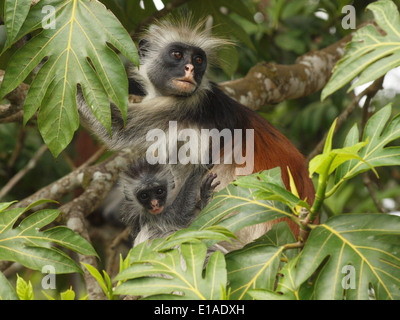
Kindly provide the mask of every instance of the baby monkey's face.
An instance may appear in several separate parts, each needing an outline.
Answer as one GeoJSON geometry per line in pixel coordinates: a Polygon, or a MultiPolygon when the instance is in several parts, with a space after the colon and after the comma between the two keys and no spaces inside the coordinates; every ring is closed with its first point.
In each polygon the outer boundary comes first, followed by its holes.
{"type": "Polygon", "coordinates": [[[137,198],[140,203],[149,213],[153,215],[157,215],[161,214],[164,209],[165,204],[167,196],[167,190],[165,186],[161,185],[158,185],[151,188],[143,189],[137,193],[137,198]]]}

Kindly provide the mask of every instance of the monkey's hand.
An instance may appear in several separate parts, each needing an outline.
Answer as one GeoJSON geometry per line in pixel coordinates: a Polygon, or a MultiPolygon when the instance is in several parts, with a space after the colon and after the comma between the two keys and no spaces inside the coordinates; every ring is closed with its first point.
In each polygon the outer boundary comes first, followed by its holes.
{"type": "Polygon", "coordinates": [[[218,181],[213,184],[214,180],[217,178],[217,174],[213,173],[209,173],[203,181],[201,185],[200,192],[200,209],[202,209],[206,206],[207,206],[211,199],[215,188],[220,184],[220,181],[218,181]]]}

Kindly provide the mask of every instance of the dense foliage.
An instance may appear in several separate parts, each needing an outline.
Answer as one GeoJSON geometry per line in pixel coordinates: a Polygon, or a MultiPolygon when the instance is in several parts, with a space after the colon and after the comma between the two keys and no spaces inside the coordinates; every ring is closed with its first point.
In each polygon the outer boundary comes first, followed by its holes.
{"type": "MultiPolygon", "coordinates": [[[[307,0],[285,1],[226,0],[182,1],[164,0],[165,10],[158,11],[154,1],[109,0],[98,2],[86,0],[41,0],[33,6],[30,0],[20,1],[2,0],[0,10],[4,24],[0,26],[0,67],[5,73],[0,90],[3,105],[10,103],[9,93],[23,82],[30,85],[24,103],[23,123],[0,124],[0,190],[33,156],[43,140],[55,158],[47,154],[2,200],[7,202],[0,203],[0,260],[17,262],[30,270],[39,270],[50,264],[58,274],[89,272],[96,279],[108,299],[119,299],[126,294],[151,299],[400,299],[400,218],[395,214],[399,207],[400,121],[397,92],[390,82],[383,82],[384,91],[368,96],[364,104],[353,98],[357,86],[378,80],[399,65],[400,19],[397,1],[315,1],[307,0]],[[218,193],[189,228],[177,232],[168,238],[140,244],[119,260],[119,271],[114,275],[83,263],[83,268],[70,258],[70,250],[85,256],[102,256],[83,238],[64,226],[59,209],[36,209],[48,203],[40,200],[24,208],[14,208],[14,199],[23,199],[69,172],[77,159],[79,123],[75,97],[78,83],[98,120],[110,131],[109,99],[113,100],[125,117],[128,100],[128,84],[123,66],[128,60],[138,64],[136,47],[131,40],[155,17],[168,9],[175,15],[188,11],[197,19],[212,15],[215,34],[235,39],[240,45],[221,50],[218,54],[222,63],[212,76],[219,82],[243,77],[259,61],[269,61],[290,66],[298,56],[333,44],[354,31],[352,39],[323,92],[291,101],[265,106],[258,111],[283,131],[306,154],[310,153],[327,132],[322,152],[311,159],[309,169],[316,185],[316,199],[311,206],[299,197],[292,181],[292,193],[284,188],[279,168],[240,178],[218,193]],[[286,223],[278,223],[260,239],[225,255],[218,251],[207,255],[207,250],[220,241],[235,241],[235,232],[245,227],[287,216],[301,227],[300,239],[295,239],[286,223]],[[356,14],[357,25],[374,18],[375,23],[356,30],[344,29],[342,8],[350,4],[356,14]],[[56,28],[44,28],[42,22],[47,5],[55,10],[56,28]],[[317,216],[321,224],[311,224],[317,216]],[[352,113],[345,111],[353,104],[352,113]]],[[[46,291],[36,292],[28,278],[39,288],[41,280],[24,270],[24,276],[9,275],[10,281],[0,271],[0,298],[5,299],[32,299],[40,295],[52,298],[46,291]]],[[[62,299],[75,299],[75,293],[68,284],[58,289],[62,299]]],[[[74,195],[69,194],[61,201],[68,202],[74,195]]]]}

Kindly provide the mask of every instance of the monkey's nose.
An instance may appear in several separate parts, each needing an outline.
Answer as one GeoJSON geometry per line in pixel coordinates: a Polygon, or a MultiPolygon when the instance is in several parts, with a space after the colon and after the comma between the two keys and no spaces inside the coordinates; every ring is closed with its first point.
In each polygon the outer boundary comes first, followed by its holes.
{"type": "Polygon", "coordinates": [[[152,208],[154,209],[159,208],[159,204],[157,200],[152,200],[151,203],[152,208]]]}
{"type": "Polygon", "coordinates": [[[185,71],[191,73],[193,72],[194,68],[195,67],[191,64],[187,64],[186,66],[185,64],[185,71]]]}

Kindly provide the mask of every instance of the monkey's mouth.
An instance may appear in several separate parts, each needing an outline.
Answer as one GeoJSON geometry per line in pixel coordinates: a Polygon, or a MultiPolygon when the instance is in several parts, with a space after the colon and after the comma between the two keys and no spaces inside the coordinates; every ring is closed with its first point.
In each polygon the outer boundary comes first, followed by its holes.
{"type": "Polygon", "coordinates": [[[147,210],[150,211],[148,212],[154,215],[158,215],[159,214],[163,211],[164,207],[164,206],[160,207],[159,207],[152,209],[147,210]]]}
{"type": "Polygon", "coordinates": [[[181,79],[176,79],[172,80],[173,84],[181,91],[186,93],[195,91],[196,86],[196,82],[192,79],[194,78],[179,78],[181,79]]]}

